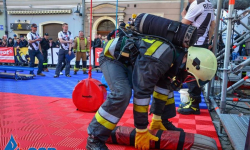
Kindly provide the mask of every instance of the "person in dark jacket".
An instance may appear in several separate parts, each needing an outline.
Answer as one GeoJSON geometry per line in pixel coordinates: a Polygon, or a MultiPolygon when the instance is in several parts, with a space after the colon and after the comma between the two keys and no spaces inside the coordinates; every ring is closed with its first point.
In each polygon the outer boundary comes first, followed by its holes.
{"type": "MultiPolygon", "coordinates": [[[[115,38],[115,36],[123,37],[125,35],[120,29],[116,29],[114,30],[108,34],[107,39],[110,40],[112,39],[110,38],[115,38]]],[[[122,22],[118,25],[122,28],[125,28],[126,24],[123,22],[122,22]]]]}
{"type": "Polygon", "coordinates": [[[49,48],[49,41],[48,37],[49,39],[49,35],[50,34],[46,33],[45,32],[44,37],[40,43],[42,49],[43,57],[44,58],[43,61],[43,71],[48,72],[49,72],[47,66],[48,61],[47,56],[48,56],[48,52],[47,52],[49,48]]]}
{"type": "Polygon", "coordinates": [[[52,38],[49,38],[49,48],[55,48],[56,47],[56,43],[54,42],[52,38]]]}
{"type": "Polygon", "coordinates": [[[61,44],[58,38],[57,41],[55,43],[57,48],[59,48],[61,44]]]}
{"type": "Polygon", "coordinates": [[[101,47],[101,41],[97,34],[95,36],[94,43],[93,47],[96,48],[97,47],[101,47]]]}
{"type": "Polygon", "coordinates": [[[19,48],[23,47],[27,47],[28,43],[24,38],[23,36],[20,36],[20,45],[21,47],[19,48]]]}
{"type": "Polygon", "coordinates": [[[13,39],[11,38],[8,39],[7,47],[13,47],[14,45],[13,39]]]}
{"type": "Polygon", "coordinates": [[[14,45],[15,49],[16,47],[17,49],[22,48],[21,45],[20,39],[18,38],[17,37],[16,42],[14,45]]]}

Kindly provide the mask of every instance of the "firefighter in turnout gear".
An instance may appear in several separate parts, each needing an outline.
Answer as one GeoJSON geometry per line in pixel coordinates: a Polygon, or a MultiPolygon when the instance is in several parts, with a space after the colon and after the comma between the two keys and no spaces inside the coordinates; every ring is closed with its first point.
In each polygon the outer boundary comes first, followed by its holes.
{"type": "Polygon", "coordinates": [[[82,58],[82,66],[83,74],[87,74],[86,67],[87,63],[86,62],[87,54],[85,53],[89,52],[89,44],[87,40],[87,38],[84,38],[84,34],[83,31],[79,31],[79,37],[76,37],[74,41],[74,48],[73,46],[75,53],[76,51],[76,60],[74,68],[74,75],[76,75],[79,70],[80,66],[80,61],[82,58]]]}
{"type": "MultiPolygon", "coordinates": [[[[150,140],[154,141],[158,141],[159,139],[149,133],[147,127],[149,123],[148,120],[148,108],[152,93],[153,95],[153,104],[151,110],[153,114],[153,119],[150,125],[150,129],[157,129],[166,130],[170,128],[168,119],[174,117],[176,114],[173,90],[174,90],[170,80],[173,76],[176,76],[184,81],[188,73],[193,74],[196,78],[197,82],[201,86],[211,80],[215,73],[217,68],[217,60],[213,53],[205,49],[190,47],[187,52],[180,48],[176,47],[168,41],[148,36],[125,36],[122,38],[111,39],[104,47],[99,59],[100,66],[111,91],[106,100],[96,113],[88,128],[88,132],[89,136],[87,142],[86,150],[106,150],[108,149],[105,142],[109,137],[124,113],[130,101],[133,88],[134,92],[133,104],[134,124],[136,128],[135,145],[136,148],[145,150],[149,149],[150,140]],[[207,58],[204,60],[204,55],[207,58]]],[[[172,127],[171,129],[180,130],[172,127]]]]}
{"type": "Polygon", "coordinates": [[[44,37],[40,43],[42,49],[43,55],[43,71],[45,72],[49,72],[48,67],[47,69],[48,61],[48,52],[47,52],[49,48],[49,35],[50,34],[46,33],[45,32],[44,37]]]}

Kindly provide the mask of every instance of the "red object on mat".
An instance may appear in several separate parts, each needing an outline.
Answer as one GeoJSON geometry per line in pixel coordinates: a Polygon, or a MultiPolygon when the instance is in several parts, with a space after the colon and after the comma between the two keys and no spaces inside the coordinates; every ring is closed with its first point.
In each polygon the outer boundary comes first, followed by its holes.
{"type": "Polygon", "coordinates": [[[75,88],[72,93],[72,97],[74,105],[76,106],[78,110],[88,112],[94,112],[98,110],[98,109],[106,99],[107,93],[106,89],[101,82],[95,79],[89,78],[84,80],[83,80],[77,84],[75,88]]]}
{"type": "MultiPolygon", "coordinates": [[[[160,141],[158,149],[156,145],[157,142],[153,141],[150,142],[150,148],[153,149],[170,150],[170,149],[173,150],[177,149],[179,141],[180,136],[180,132],[176,131],[163,131],[159,137],[160,141]]],[[[122,126],[118,126],[114,131],[116,132],[113,134],[111,134],[111,136],[107,141],[107,143],[111,143],[109,144],[116,143],[122,145],[128,145],[135,146],[130,143],[131,142],[131,138],[133,138],[135,137],[135,133],[132,132],[136,129],[135,128],[122,126]]],[[[194,142],[194,134],[189,133],[185,133],[185,138],[184,142],[183,147],[184,150],[189,149],[191,148],[194,142]]],[[[157,136],[157,132],[158,134],[159,130],[152,130],[154,131],[149,131],[151,134],[157,136]]]]}

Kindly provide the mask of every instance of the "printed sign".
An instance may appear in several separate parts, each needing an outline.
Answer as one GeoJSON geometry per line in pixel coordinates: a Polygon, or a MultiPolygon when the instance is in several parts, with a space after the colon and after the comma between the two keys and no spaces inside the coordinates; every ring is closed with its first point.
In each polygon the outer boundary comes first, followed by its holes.
{"type": "Polygon", "coordinates": [[[15,63],[15,60],[13,47],[8,47],[6,48],[0,48],[0,62],[3,63],[15,63]]]}

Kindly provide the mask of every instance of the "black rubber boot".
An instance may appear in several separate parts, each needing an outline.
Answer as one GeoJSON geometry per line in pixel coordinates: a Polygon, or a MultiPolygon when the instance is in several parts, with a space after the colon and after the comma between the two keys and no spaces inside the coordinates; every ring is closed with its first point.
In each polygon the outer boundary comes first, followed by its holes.
{"type": "Polygon", "coordinates": [[[197,103],[193,103],[195,102],[194,100],[190,98],[190,102],[186,105],[181,108],[179,107],[177,111],[179,113],[184,115],[195,114],[200,114],[199,102],[197,105],[197,103]]]}
{"type": "Polygon", "coordinates": [[[185,131],[181,128],[178,128],[173,125],[172,122],[171,122],[167,120],[165,121],[163,121],[163,123],[164,127],[168,130],[175,131],[185,131]]]}
{"type": "Polygon", "coordinates": [[[87,142],[86,149],[89,150],[108,150],[108,148],[105,144],[105,142],[101,141],[97,138],[96,139],[93,135],[89,135],[88,140],[87,138],[87,142]]]}
{"type": "Polygon", "coordinates": [[[74,71],[74,75],[77,75],[77,71],[74,71]]]}

